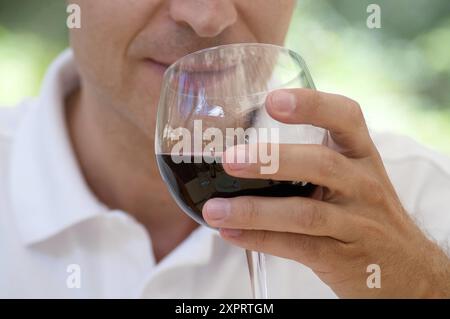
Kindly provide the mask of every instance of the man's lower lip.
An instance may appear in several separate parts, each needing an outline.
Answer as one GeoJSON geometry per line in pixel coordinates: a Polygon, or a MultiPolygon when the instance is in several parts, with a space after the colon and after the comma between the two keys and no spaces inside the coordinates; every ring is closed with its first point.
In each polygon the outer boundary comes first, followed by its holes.
{"type": "Polygon", "coordinates": [[[151,59],[145,59],[146,63],[151,67],[161,73],[164,73],[167,69],[169,66],[170,65],[163,64],[155,61],[151,59]]]}

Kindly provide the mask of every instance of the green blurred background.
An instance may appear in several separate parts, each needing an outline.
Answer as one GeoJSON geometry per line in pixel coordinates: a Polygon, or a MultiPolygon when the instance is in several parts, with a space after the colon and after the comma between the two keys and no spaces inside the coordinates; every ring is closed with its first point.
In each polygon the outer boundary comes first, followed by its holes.
{"type": "MultiPolygon", "coordinates": [[[[299,52],[307,62],[318,89],[342,94],[357,100],[362,105],[369,125],[375,129],[388,130],[408,135],[433,148],[450,155],[450,0],[298,0],[298,5],[288,38],[287,46],[299,52]],[[381,6],[381,29],[369,29],[366,25],[367,14],[366,9],[371,2],[381,6]]],[[[26,97],[38,94],[42,78],[49,64],[67,45],[65,0],[0,0],[0,105],[13,105],[26,97]]],[[[272,0],[245,0],[250,1],[276,1],[272,0]]]]}

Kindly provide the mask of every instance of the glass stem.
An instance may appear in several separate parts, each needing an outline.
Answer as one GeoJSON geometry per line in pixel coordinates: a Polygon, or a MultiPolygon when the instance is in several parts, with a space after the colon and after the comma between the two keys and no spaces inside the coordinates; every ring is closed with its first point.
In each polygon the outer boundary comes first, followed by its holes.
{"type": "Polygon", "coordinates": [[[253,297],[255,299],[268,299],[267,279],[266,270],[266,265],[265,256],[263,253],[247,250],[246,251],[247,261],[248,265],[250,278],[253,297]]]}

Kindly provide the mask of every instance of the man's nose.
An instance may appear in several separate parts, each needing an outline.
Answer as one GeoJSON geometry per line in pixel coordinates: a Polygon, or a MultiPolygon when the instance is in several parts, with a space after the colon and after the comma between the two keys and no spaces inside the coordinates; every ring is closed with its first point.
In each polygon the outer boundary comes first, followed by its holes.
{"type": "Polygon", "coordinates": [[[199,37],[214,37],[220,34],[227,28],[235,23],[238,15],[233,1],[229,0],[171,0],[170,7],[170,16],[178,23],[184,23],[190,26],[196,33],[199,37]]]}

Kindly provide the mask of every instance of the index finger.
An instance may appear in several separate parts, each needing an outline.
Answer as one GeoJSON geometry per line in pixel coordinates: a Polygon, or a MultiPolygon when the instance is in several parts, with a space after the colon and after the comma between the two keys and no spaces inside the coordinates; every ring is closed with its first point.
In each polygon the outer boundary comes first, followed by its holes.
{"type": "Polygon", "coordinates": [[[339,95],[320,92],[315,90],[299,88],[300,89],[284,89],[275,91],[269,94],[266,101],[266,108],[269,114],[276,120],[289,124],[309,124],[329,130],[334,142],[343,150],[340,152],[349,157],[364,157],[373,153],[374,146],[369,134],[361,109],[358,103],[346,97],[339,95]]]}

